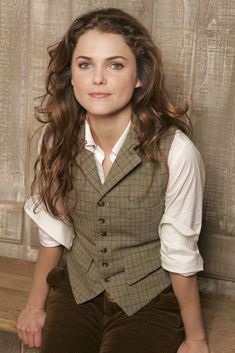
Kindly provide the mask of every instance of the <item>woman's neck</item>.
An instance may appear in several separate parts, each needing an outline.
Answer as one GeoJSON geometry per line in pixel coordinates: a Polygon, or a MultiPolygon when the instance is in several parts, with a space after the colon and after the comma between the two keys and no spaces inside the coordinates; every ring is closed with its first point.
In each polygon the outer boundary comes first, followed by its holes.
{"type": "Polygon", "coordinates": [[[131,113],[120,116],[114,116],[116,117],[108,116],[103,117],[91,116],[87,116],[88,122],[89,122],[93,138],[95,142],[104,152],[108,156],[111,152],[113,147],[120,137],[126,128],[131,119],[131,113]]]}

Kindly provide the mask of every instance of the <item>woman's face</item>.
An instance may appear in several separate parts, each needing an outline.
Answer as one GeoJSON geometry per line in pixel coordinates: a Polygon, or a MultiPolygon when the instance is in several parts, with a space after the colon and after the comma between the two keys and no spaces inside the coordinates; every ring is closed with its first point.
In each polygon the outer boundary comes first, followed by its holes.
{"type": "Polygon", "coordinates": [[[105,33],[95,30],[90,30],[80,37],[74,51],[72,61],[72,78],[71,82],[73,86],[75,97],[82,107],[86,110],[89,117],[96,117],[100,116],[105,117],[117,116],[124,112],[131,114],[131,99],[135,88],[141,86],[140,82],[137,78],[136,60],[134,55],[129,47],[125,42],[122,36],[117,34],[105,33]]]}

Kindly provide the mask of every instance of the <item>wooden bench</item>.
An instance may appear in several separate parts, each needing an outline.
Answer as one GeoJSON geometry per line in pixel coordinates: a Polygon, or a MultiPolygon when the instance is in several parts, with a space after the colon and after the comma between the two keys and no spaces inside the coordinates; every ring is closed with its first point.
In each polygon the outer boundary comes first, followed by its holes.
{"type": "Polygon", "coordinates": [[[210,353],[235,353],[235,296],[221,296],[209,294],[201,293],[201,298],[202,308],[206,331],[209,344],[211,351],[210,353]]]}
{"type": "Polygon", "coordinates": [[[20,311],[24,308],[27,298],[31,284],[31,281],[34,268],[34,263],[30,261],[23,260],[10,258],[6,257],[0,257],[0,330],[5,330],[11,332],[16,332],[16,321],[20,311]]]}
{"type": "MultiPolygon", "coordinates": [[[[32,276],[34,268],[34,262],[19,259],[4,257],[0,256],[0,330],[9,332],[16,333],[16,322],[19,314],[24,307],[27,299],[31,284],[32,276]]],[[[21,345],[21,353],[25,352],[23,343],[21,345]]],[[[29,352],[33,352],[33,350],[29,350],[29,352]]]]}
{"type": "MultiPolygon", "coordinates": [[[[27,298],[31,283],[32,275],[34,267],[34,263],[29,261],[14,259],[12,258],[0,257],[0,331],[2,330],[14,333],[16,332],[16,321],[20,311],[24,308],[27,298]]],[[[235,298],[233,297],[218,296],[202,293],[201,296],[203,312],[208,339],[212,353],[235,353],[235,298]]],[[[32,353],[39,351],[35,349],[30,349],[21,344],[21,353],[32,353]]],[[[140,352],[144,353],[148,352],[140,352]]]]}

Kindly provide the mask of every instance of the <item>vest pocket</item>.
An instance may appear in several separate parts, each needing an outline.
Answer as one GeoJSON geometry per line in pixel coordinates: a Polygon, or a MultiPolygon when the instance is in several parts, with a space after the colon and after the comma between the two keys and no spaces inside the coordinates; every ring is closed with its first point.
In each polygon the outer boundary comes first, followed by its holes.
{"type": "Polygon", "coordinates": [[[139,250],[138,252],[131,254],[124,258],[125,273],[125,277],[126,281],[130,286],[138,282],[157,270],[161,267],[160,254],[158,248],[154,247],[154,249],[143,250],[139,250]]]}

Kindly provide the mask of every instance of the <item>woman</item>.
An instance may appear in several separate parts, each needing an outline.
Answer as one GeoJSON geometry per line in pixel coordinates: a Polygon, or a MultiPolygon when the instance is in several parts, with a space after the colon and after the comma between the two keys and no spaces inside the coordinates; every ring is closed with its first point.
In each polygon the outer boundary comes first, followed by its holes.
{"type": "Polygon", "coordinates": [[[31,347],[41,346],[40,353],[117,353],[208,353],[200,306],[196,275],[203,267],[197,244],[201,225],[202,193],[204,182],[204,171],[199,153],[186,135],[189,129],[182,116],[187,112],[176,108],[170,102],[164,89],[162,65],[160,55],[147,30],[135,19],[121,10],[110,8],[89,12],[74,21],[62,40],[49,49],[50,60],[46,84],[47,89],[41,107],[36,110],[45,118],[37,117],[44,125],[32,188],[33,195],[26,203],[25,210],[39,226],[41,244],[31,290],[26,307],[20,315],[17,324],[18,336],[31,347]],[[61,261],[62,252],[66,248],[65,260],[61,261]],[[51,292],[45,305],[49,287],[51,292]]]}

